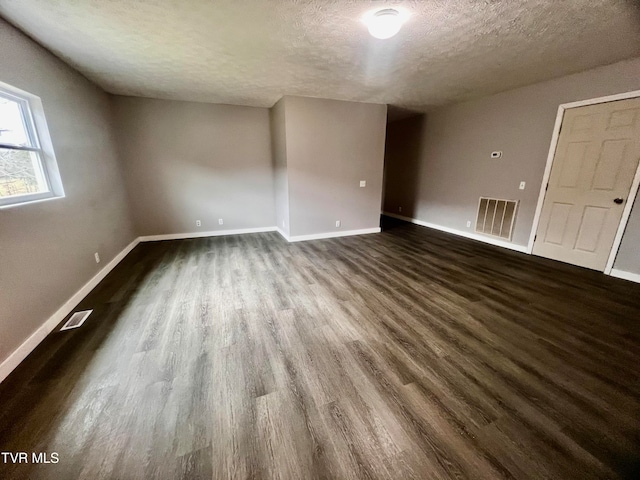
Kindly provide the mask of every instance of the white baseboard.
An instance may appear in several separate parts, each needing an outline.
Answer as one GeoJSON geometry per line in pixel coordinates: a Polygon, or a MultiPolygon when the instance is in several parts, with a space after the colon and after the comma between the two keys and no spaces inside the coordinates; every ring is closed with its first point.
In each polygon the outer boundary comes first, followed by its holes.
{"type": "Polygon", "coordinates": [[[0,364],[0,383],[33,351],[48,334],[52,332],[61,321],[96,287],[128,254],[139,243],[139,239],[135,239],[107,264],[79,290],[70,298],[41,326],[15,350],[0,364]]]}
{"type": "Polygon", "coordinates": [[[255,233],[272,232],[278,229],[275,227],[261,227],[259,228],[253,228],[229,230],[224,230],[201,232],[195,232],[171,234],[167,234],[146,236],[142,236],[137,239],[141,242],[184,239],[220,236],[246,234],[255,233]]]}
{"type": "Polygon", "coordinates": [[[341,237],[359,235],[377,233],[381,232],[381,227],[376,228],[362,229],[358,230],[342,231],[331,232],[316,234],[293,236],[288,237],[281,233],[289,242],[295,242],[313,240],[341,237]]]}
{"type": "Polygon", "coordinates": [[[616,269],[612,269],[610,273],[611,276],[622,279],[638,283],[640,283],[640,274],[628,272],[616,269]]]}
{"type": "MultiPolygon", "coordinates": [[[[449,228],[408,217],[387,212],[381,212],[383,215],[427,227],[479,241],[524,253],[530,254],[528,247],[509,243],[488,237],[449,228]]],[[[609,273],[605,272],[605,274],[618,278],[638,283],[640,283],[640,274],[628,272],[616,269],[612,269],[609,273]]]]}
{"type": "Polygon", "coordinates": [[[256,228],[232,230],[224,230],[216,231],[170,234],[147,236],[142,236],[137,239],[141,242],[183,239],[230,235],[270,232],[276,231],[285,239],[289,242],[294,242],[357,235],[375,233],[379,233],[382,229],[376,228],[357,230],[332,232],[316,234],[297,236],[289,236],[284,231],[277,227],[264,227],[262,228],[256,228]]]}
{"type": "Polygon", "coordinates": [[[277,228],[277,232],[288,242],[290,242],[290,238],[288,234],[287,234],[282,230],[279,228],[277,228]]]}
{"type": "Polygon", "coordinates": [[[430,228],[460,236],[485,243],[509,249],[523,253],[529,253],[527,247],[496,239],[472,233],[454,229],[408,217],[403,216],[387,212],[382,212],[383,215],[412,223],[418,225],[430,228]]]}

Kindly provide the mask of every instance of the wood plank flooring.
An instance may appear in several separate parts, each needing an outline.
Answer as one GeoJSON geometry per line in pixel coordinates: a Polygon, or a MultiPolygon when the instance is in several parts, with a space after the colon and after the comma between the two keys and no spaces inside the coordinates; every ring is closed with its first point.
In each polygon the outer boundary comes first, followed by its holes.
{"type": "Polygon", "coordinates": [[[640,478],[640,286],[582,269],[489,246],[388,219],[382,234],[289,244],[273,233],[140,244],[78,307],[95,309],[81,329],[51,334],[0,387],[0,451],[57,453],[58,464],[0,464],[1,479],[358,479],[595,479],[640,478]]]}

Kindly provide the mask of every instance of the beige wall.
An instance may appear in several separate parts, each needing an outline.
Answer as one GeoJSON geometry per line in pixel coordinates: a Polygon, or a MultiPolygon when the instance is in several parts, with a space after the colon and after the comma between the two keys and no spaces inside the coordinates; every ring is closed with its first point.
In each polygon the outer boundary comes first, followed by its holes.
{"type": "Polygon", "coordinates": [[[113,96],[121,158],[127,179],[132,209],[140,236],[270,227],[275,225],[273,181],[269,119],[269,109],[258,108],[113,96]],[[201,220],[202,226],[196,228],[196,220],[201,220]],[[218,224],[220,217],[224,222],[223,226],[218,224]]]}
{"type": "Polygon", "coordinates": [[[289,202],[289,193],[287,169],[286,132],[284,99],[280,99],[270,111],[270,121],[272,141],[272,156],[274,172],[274,184],[275,204],[276,226],[283,231],[286,235],[290,235],[289,202]]]}
{"type": "Polygon", "coordinates": [[[283,99],[285,105],[287,169],[289,188],[290,234],[296,236],[375,228],[379,227],[379,220],[382,192],[386,115],[386,105],[382,105],[288,96],[283,99]],[[359,188],[360,179],[368,183],[365,188],[359,188]],[[335,228],[336,220],[341,220],[341,227],[335,228]]]}
{"type": "MultiPolygon", "coordinates": [[[[478,197],[487,196],[521,200],[513,238],[514,244],[526,246],[528,242],[557,112],[559,104],[640,89],[640,59],[634,59],[464,103],[440,108],[423,117],[415,117],[389,125],[389,139],[386,161],[387,186],[384,210],[395,214],[401,206],[403,215],[457,230],[472,232],[478,197]],[[490,152],[503,150],[503,157],[498,160],[490,159],[490,152]],[[521,180],[527,183],[525,191],[517,189],[521,180]],[[466,224],[470,219],[472,228],[467,229],[466,224]]],[[[616,268],[640,273],[640,260],[635,253],[636,265],[628,263],[633,256],[630,240],[635,223],[631,221],[616,268]]],[[[633,215],[640,215],[637,207],[633,215]]]]}
{"type": "Polygon", "coordinates": [[[0,81],[39,96],[42,101],[61,175],[66,197],[39,203],[20,205],[0,210],[0,363],[33,333],[59,308],[135,237],[128,213],[121,173],[116,158],[115,142],[111,132],[109,96],[8,24],[0,19],[0,81]],[[101,264],[94,263],[94,252],[100,252],[101,264]]]}

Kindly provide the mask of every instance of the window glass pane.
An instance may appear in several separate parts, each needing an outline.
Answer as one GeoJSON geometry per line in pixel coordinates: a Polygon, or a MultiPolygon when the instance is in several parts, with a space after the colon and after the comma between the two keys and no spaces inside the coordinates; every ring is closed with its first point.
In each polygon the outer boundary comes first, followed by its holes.
{"type": "Polygon", "coordinates": [[[49,191],[42,167],[39,156],[36,152],[25,151],[6,149],[0,148],[0,198],[4,198],[28,194],[41,193],[49,191]]]}
{"type": "Polygon", "coordinates": [[[6,144],[20,146],[30,146],[30,141],[24,124],[21,105],[17,102],[4,97],[0,95],[0,144],[6,144]]]}

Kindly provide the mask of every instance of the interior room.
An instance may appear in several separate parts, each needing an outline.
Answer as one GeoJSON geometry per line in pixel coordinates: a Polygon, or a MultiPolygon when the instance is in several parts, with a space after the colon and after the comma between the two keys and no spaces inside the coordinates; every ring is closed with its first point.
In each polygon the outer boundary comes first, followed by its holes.
{"type": "Polygon", "coordinates": [[[448,0],[219,0],[0,0],[0,479],[630,479],[640,477],[640,4],[631,0],[503,1],[448,0]]]}

